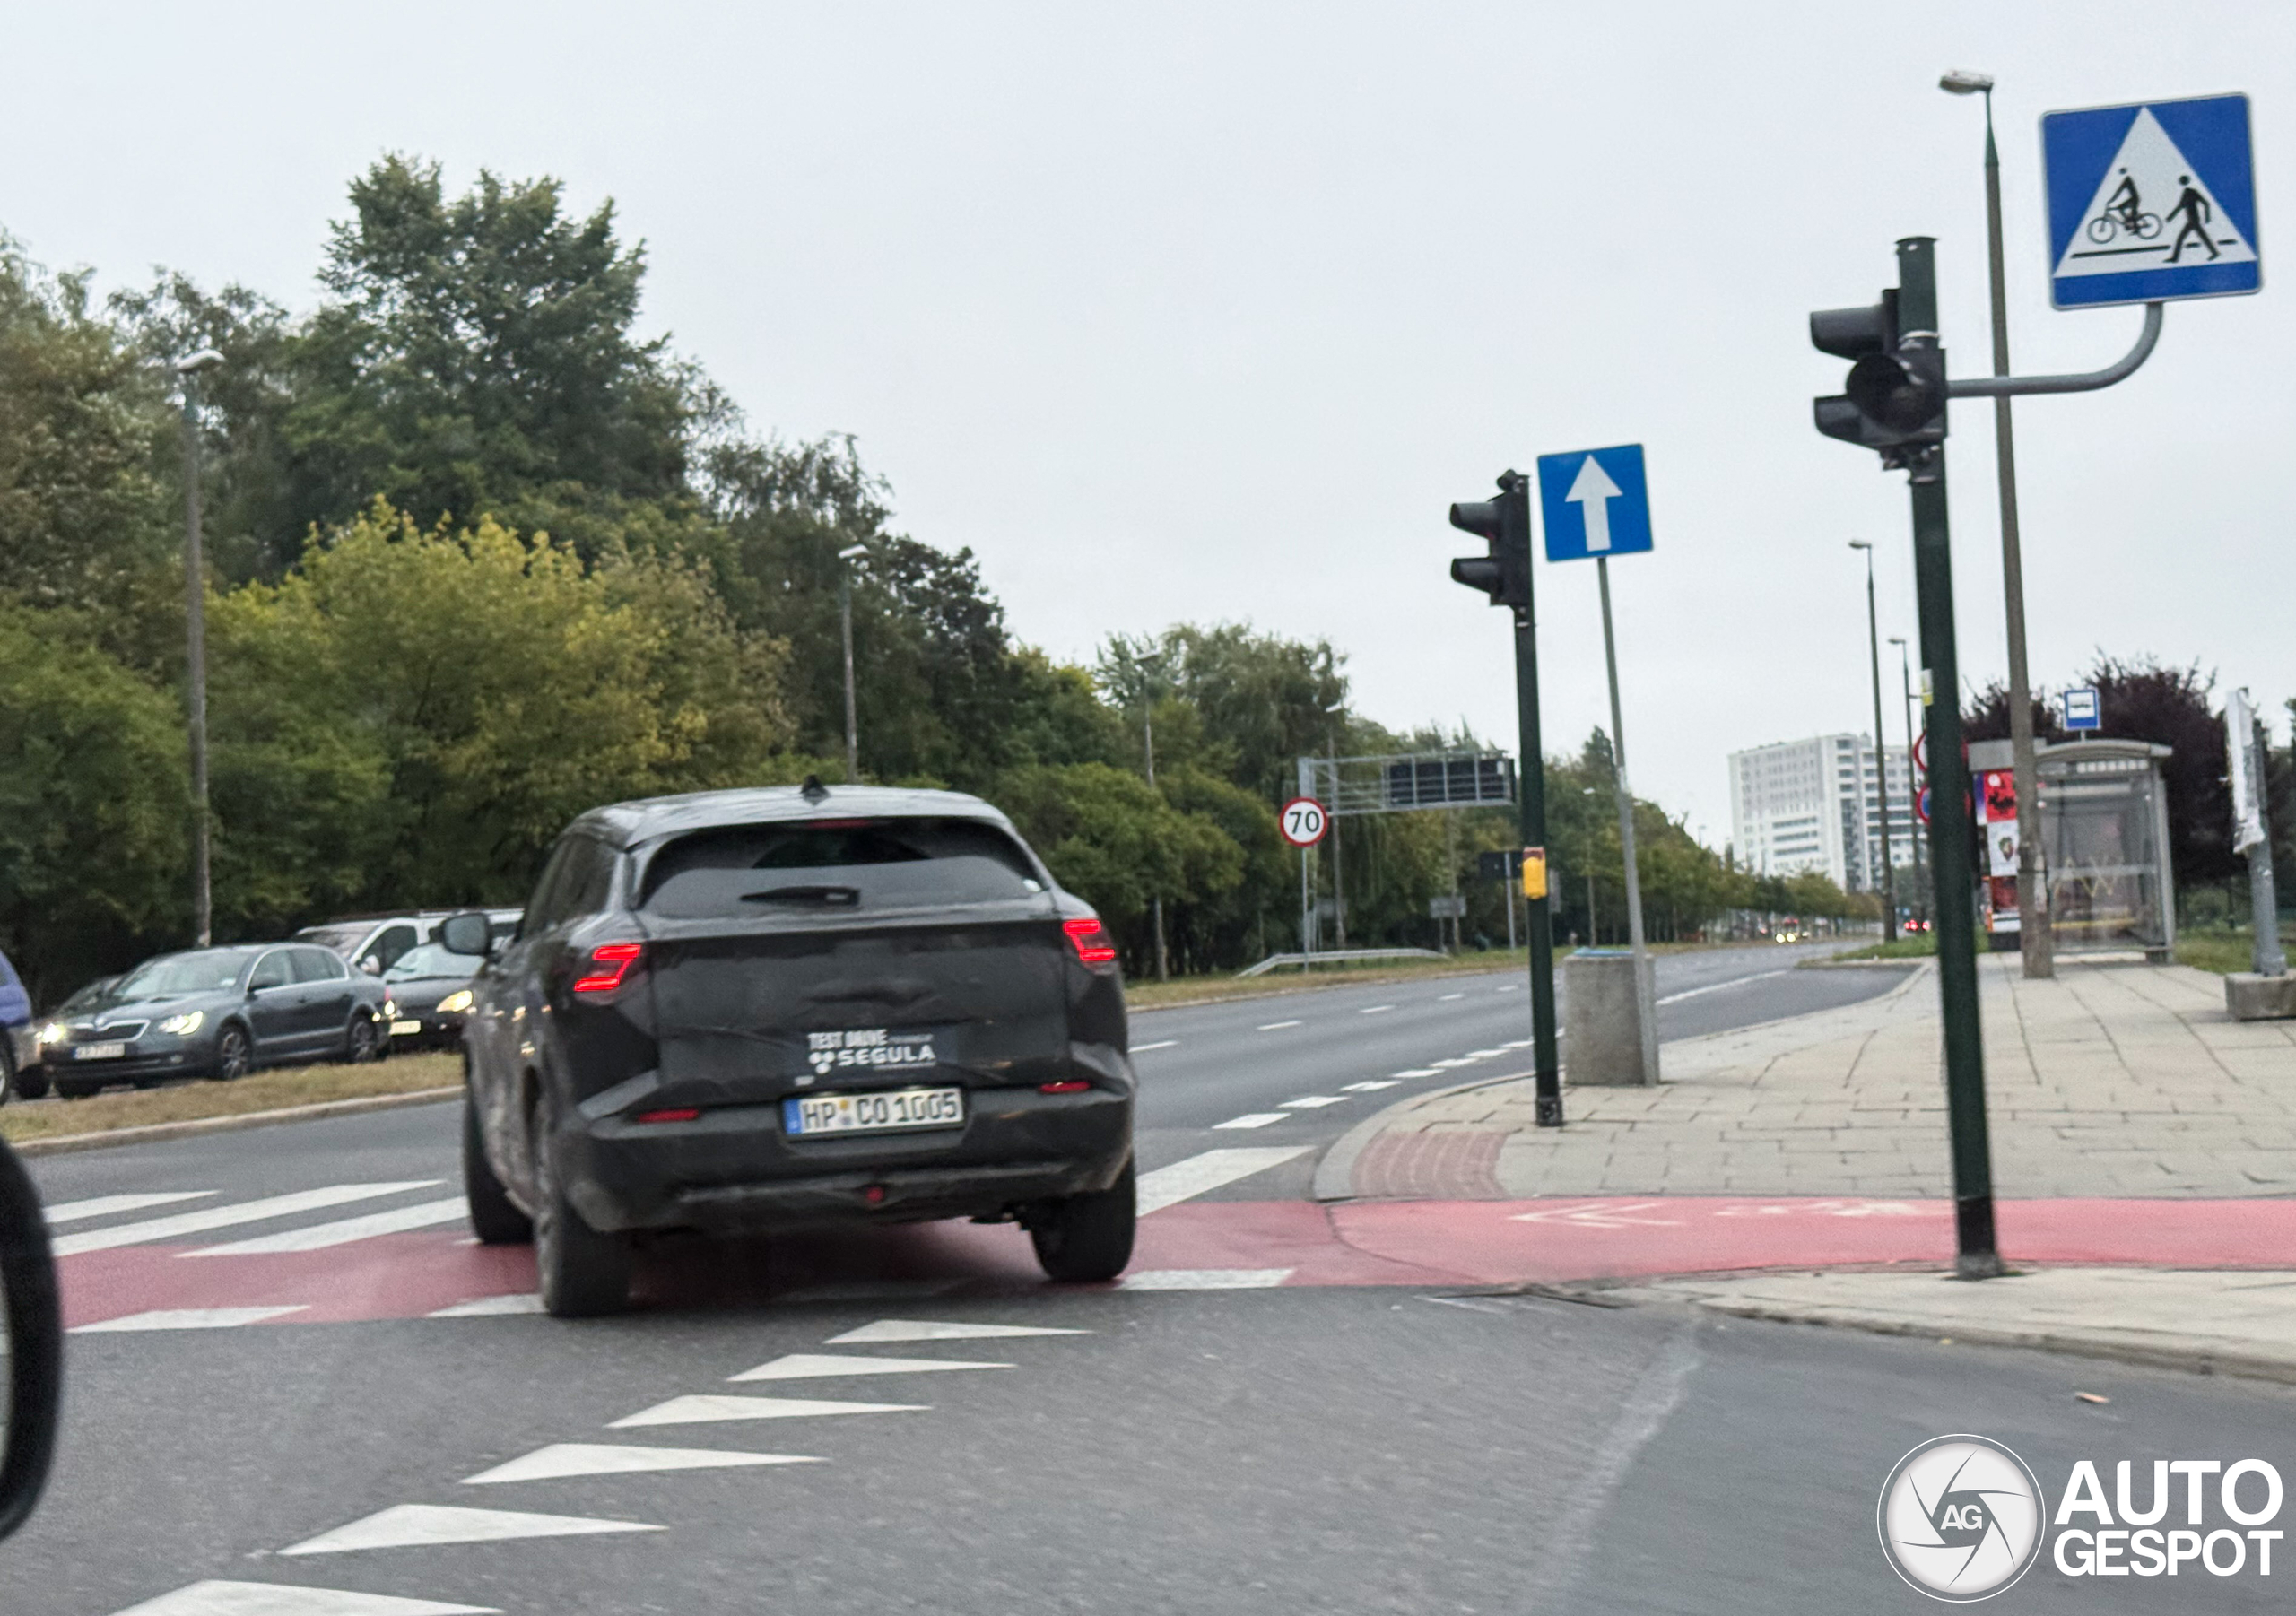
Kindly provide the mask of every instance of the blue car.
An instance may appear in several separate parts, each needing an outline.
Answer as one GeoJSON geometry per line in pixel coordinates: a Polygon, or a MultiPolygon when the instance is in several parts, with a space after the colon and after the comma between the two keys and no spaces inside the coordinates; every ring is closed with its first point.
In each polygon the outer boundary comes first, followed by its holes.
{"type": "Polygon", "coordinates": [[[39,1061],[30,998],[11,961],[0,952],[0,1102],[17,1097],[20,1091],[18,1074],[39,1061]]]}

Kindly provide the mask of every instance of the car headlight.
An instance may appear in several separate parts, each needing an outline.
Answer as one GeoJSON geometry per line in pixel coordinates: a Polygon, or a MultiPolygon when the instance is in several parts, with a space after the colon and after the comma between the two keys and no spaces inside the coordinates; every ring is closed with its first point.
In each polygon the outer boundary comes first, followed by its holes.
{"type": "Polygon", "coordinates": [[[37,1036],[37,1042],[43,1047],[63,1042],[66,1036],[66,1029],[59,1022],[51,1021],[42,1026],[37,1036]]]}
{"type": "Polygon", "coordinates": [[[162,1020],[159,1024],[159,1030],[166,1034],[181,1037],[196,1033],[204,1022],[204,1012],[194,1010],[162,1020]]]}
{"type": "Polygon", "coordinates": [[[473,1002],[473,995],[467,988],[453,992],[441,1000],[437,1006],[438,1012],[443,1014],[468,1012],[473,1002]]]}
{"type": "Polygon", "coordinates": [[[395,1000],[387,998],[382,1009],[382,1015],[387,1021],[396,1018],[397,1014],[397,1010],[395,1000]]]}

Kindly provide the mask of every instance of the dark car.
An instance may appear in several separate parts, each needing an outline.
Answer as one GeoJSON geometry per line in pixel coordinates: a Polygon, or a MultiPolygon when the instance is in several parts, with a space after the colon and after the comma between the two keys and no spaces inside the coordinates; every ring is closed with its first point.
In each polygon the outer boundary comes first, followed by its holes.
{"type": "MultiPolygon", "coordinates": [[[[468,1087],[464,1160],[473,1226],[482,1242],[535,1241],[544,1307],[561,1316],[612,1311],[626,1303],[633,1240],[673,1228],[727,1234],[964,1217],[1026,1226],[1046,1273],[1061,1281],[1108,1280],[1130,1260],[1135,1215],[1132,1124],[1135,1087],[1115,947],[1090,907],[1062,890],[1003,815],[978,798],[945,792],[808,786],[707,793],[604,807],[577,819],[552,850],[517,934],[479,969],[464,1041],[468,1087]]],[[[487,948],[483,916],[472,912],[444,923],[440,942],[470,954],[487,948]]]]}
{"type": "Polygon", "coordinates": [[[315,945],[271,943],[221,947],[156,956],[125,975],[85,1012],[51,1021],[43,1030],[43,1064],[59,1097],[75,1099],[122,1081],[146,1087],[180,1077],[232,1079],[262,1065],[299,1059],[372,1060],[387,1047],[388,993],[381,983],[352,970],[336,953],[315,945]]]}
{"type": "Polygon", "coordinates": [[[35,1026],[32,1059],[20,1066],[17,1074],[17,1092],[25,1099],[41,1099],[48,1093],[51,1076],[45,1056],[51,1041],[61,1040],[65,1035],[62,1022],[93,1011],[119,978],[116,977],[102,977],[80,987],[35,1026]]]}
{"type": "Polygon", "coordinates": [[[396,1008],[390,1030],[394,1046],[449,1047],[460,1039],[465,1017],[473,999],[469,985],[478,961],[471,955],[452,953],[438,943],[425,943],[407,951],[381,975],[396,1008]]]}

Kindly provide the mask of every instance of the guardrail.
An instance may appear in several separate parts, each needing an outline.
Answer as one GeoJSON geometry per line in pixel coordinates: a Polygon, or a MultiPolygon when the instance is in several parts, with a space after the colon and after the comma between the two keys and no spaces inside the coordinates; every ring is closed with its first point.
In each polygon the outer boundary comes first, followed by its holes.
{"type": "Polygon", "coordinates": [[[1298,966],[1309,970],[1318,964],[1344,964],[1391,960],[1448,960],[1453,956],[1424,948],[1387,948],[1327,951],[1310,953],[1276,953],[1237,973],[1239,978],[1255,977],[1282,966],[1298,966]]]}

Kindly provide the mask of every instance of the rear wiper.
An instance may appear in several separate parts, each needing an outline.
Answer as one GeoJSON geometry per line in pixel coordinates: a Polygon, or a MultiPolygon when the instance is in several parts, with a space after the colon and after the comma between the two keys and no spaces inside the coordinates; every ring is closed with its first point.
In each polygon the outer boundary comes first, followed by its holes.
{"type": "Polygon", "coordinates": [[[744,902],[804,903],[829,907],[857,908],[860,895],[857,888],[840,885],[787,885],[742,895],[744,902]]]}

